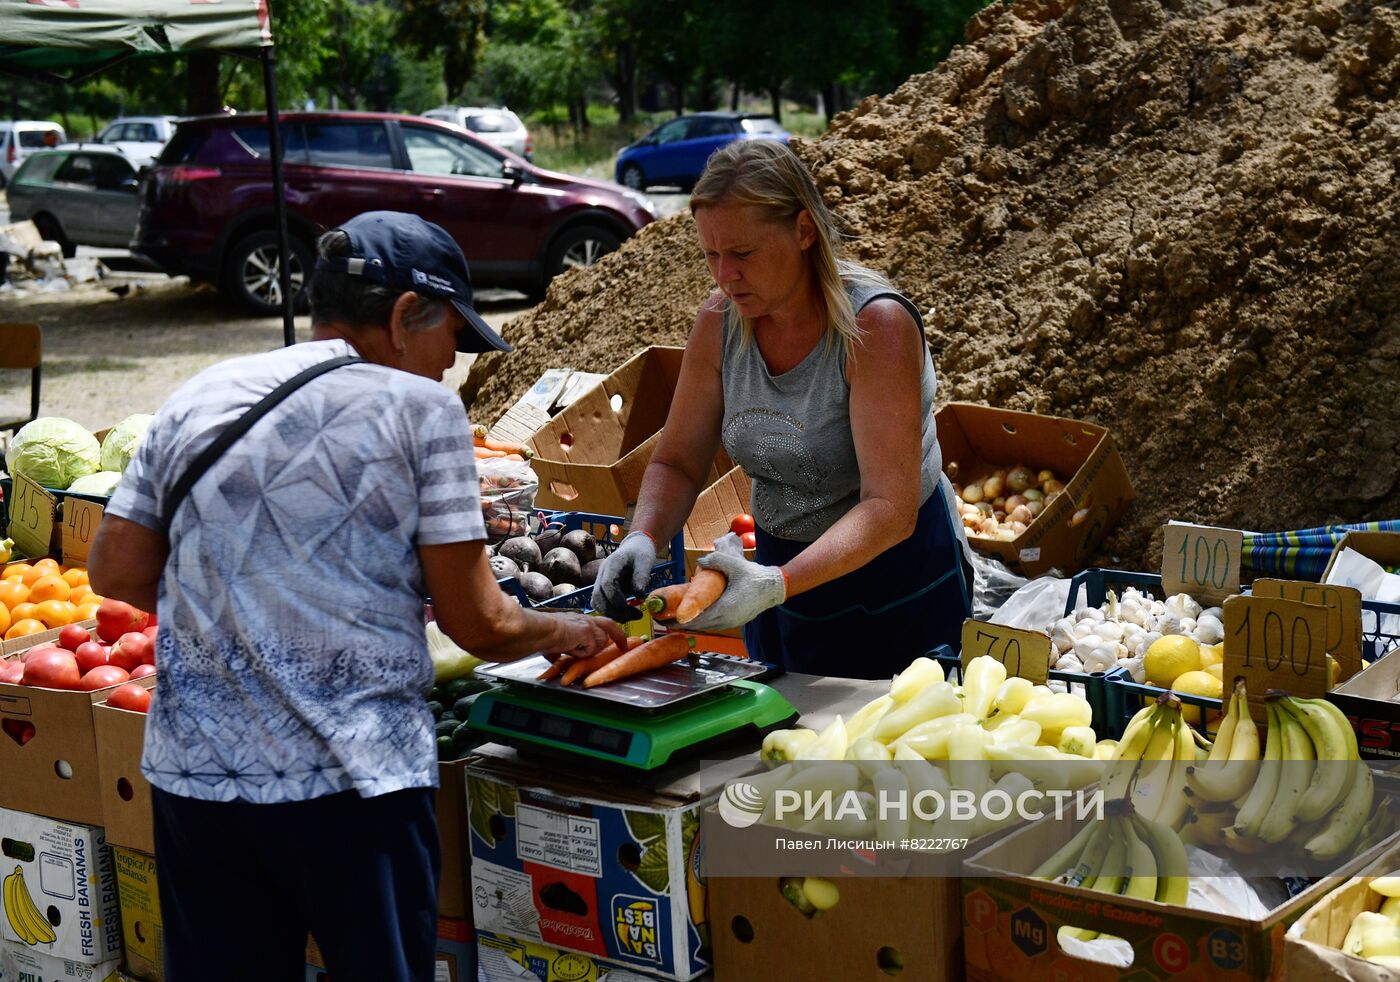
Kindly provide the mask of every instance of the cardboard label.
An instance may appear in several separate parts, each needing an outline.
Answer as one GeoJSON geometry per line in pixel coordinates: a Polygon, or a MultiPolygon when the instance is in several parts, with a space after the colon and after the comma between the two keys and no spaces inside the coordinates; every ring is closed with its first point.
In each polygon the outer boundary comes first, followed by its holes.
{"type": "Polygon", "coordinates": [[[1235,596],[1226,600],[1224,607],[1224,662],[1223,675],[1226,691],[1230,690],[1233,678],[1244,677],[1252,710],[1256,719],[1264,719],[1263,700],[1269,690],[1278,689],[1303,698],[1323,697],[1327,690],[1326,640],[1328,609],[1319,605],[1278,598],[1251,596],[1235,596]]]}
{"type": "Polygon", "coordinates": [[[1338,680],[1346,680],[1360,670],[1363,646],[1362,629],[1362,599],[1360,591],[1350,587],[1292,580],[1260,579],[1251,584],[1253,596],[1275,597],[1323,606],[1328,609],[1328,624],[1325,651],[1336,659],[1339,665],[1338,680]]]}
{"type": "Polygon", "coordinates": [[[1168,597],[1182,592],[1189,594],[1204,607],[1220,605],[1228,597],[1239,592],[1243,532],[1234,530],[1175,523],[1164,525],[1162,575],[1163,587],[1168,597]]]}
{"type": "Polygon", "coordinates": [[[63,508],[64,518],[60,532],[62,562],[71,565],[85,565],[91,545],[104,513],[104,507],[91,501],[70,497],[65,499],[63,508]]]}
{"type": "Polygon", "coordinates": [[[13,498],[9,505],[9,536],[13,538],[20,554],[28,558],[39,558],[48,554],[51,546],[56,506],[56,498],[39,485],[23,475],[15,475],[12,488],[13,498]]]}
{"type": "Polygon", "coordinates": [[[1052,643],[1047,634],[969,619],[963,625],[961,641],[961,659],[964,670],[972,658],[989,655],[1005,666],[1008,676],[1024,678],[1036,684],[1045,684],[1051,663],[1052,643]]]}
{"type": "Polygon", "coordinates": [[[521,805],[517,814],[517,854],[522,860],[539,863],[567,871],[581,873],[595,877],[602,876],[599,824],[597,820],[521,805]]]}

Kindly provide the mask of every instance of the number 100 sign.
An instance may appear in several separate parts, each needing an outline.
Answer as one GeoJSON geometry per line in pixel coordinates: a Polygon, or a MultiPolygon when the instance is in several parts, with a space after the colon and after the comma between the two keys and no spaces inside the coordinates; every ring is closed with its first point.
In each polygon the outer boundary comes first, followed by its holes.
{"type": "Polygon", "coordinates": [[[1329,614],[1325,606],[1272,597],[1234,596],[1224,603],[1224,680],[1227,693],[1234,678],[1244,676],[1252,704],[1259,705],[1269,689],[1280,689],[1301,697],[1321,697],[1327,690],[1326,648],[1329,614]]]}

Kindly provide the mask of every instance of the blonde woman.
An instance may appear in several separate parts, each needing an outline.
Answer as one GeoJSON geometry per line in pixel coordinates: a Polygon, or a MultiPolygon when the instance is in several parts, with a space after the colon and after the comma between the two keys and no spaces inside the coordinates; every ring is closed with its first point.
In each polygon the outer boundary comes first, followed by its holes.
{"type": "Polygon", "coordinates": [[[698,312],[663,435],[645,474],[631,532],[599,572],[593,606],[614,617],[628,617],[627,596],[644,593],[658,542],[670,539],[689,514],[720,443],[754,483],[751,507],[756,523],[756,562],[716,551],[700,563],[725,573],[729,582],[719,601],[687,627],[702,631],[742,626],[750,656],[799,673],[858,678],[886,678],[938,643],[954,643],[969,611],[970,569],[964,565],[934,426],[935,374],[918,310],[879,274],[839,259],[839,234],[806,168],[785,144],[767,139],[734,142],[713,154],[692,195],[691,206],[700,243],[717,288],[698,312]]]}

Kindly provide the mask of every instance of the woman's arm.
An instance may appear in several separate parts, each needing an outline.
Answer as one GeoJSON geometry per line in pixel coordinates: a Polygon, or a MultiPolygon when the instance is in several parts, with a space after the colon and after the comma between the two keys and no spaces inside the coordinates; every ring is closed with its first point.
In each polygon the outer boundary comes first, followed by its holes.
{"type": "Polygon", "coordinates": [[[705,487],[719,445],[723,411],[723,390],[721,376],[723,316],[713,295],[698,313],[684,352],[678,383],[661,438],[645,471],[632,528],[646,531],[659,544],[664,544],[681,529],[700,491],[705,487]]]}
{"type": "Polygon", "coordinates": [[[921,453],[920,382],[924,356],[922,335],[906,309],[895,300],[877,300],[866,306],[857,318],[864,335],[845,368],[850,387],[850,417],[861,481],[860,502],[783,568],[788,580],[788,597],[804,592],[861,567],[912,533],[917,521],[921,489],[921,453]]]}

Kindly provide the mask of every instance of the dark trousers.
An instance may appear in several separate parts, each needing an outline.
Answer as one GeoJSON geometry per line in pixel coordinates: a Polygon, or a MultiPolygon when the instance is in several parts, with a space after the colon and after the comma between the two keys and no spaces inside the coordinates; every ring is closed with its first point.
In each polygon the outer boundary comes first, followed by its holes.
{"type": "Polygon", "coordinates": [[[303,982],[307,931],[316,939],[333,982],[431,982],[434,974],[440,851],[432,788],[410,789],[366,799],[349,792],[298,802],[265,805],[242,802],[208,802],[172,795],[153,788],[157,874],[164,930],[166,982],[303,982]]]}

